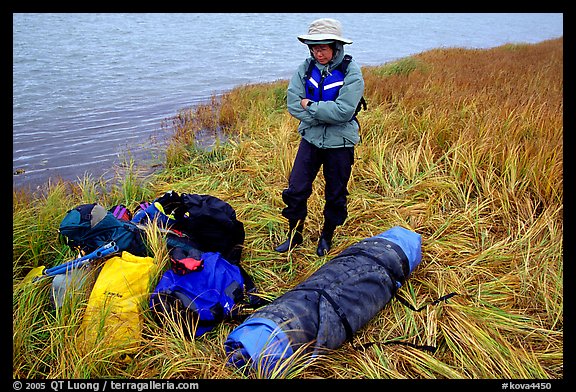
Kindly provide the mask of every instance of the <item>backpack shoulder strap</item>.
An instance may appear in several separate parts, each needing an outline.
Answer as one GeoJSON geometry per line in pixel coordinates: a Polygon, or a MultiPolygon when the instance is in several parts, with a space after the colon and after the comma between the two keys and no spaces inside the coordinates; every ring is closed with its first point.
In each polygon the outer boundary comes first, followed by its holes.
{"type": "Polygon", "coordinates": [[[304,79],[308,80],[312,72],[314,67],[315,67],[316,61],[313,59],[311,59],[310,64],[309,62],[308,68],[304,75],[304,79]]]}
{"type": "Polygon", "coordinates": [[[343,73],[345,74],[348,67],[352,59],[352,56],[346,53],[342,61],[338,67],[342,72],[343,73]]]}
{"type": "MultiPolygon", "coordinates": [[[[347,54],[346,53],[342,61],[337,68],[341,70],[341,72],[345,74],[349,65],[353,58],[351,55],[347,54]]],[[[365,96],[362,96],[358,104],[354,114],[353,118],[356,119],[356,115],[363,109],[363,110],[367,110],[367,103],[364,97],[365,96]]]]}

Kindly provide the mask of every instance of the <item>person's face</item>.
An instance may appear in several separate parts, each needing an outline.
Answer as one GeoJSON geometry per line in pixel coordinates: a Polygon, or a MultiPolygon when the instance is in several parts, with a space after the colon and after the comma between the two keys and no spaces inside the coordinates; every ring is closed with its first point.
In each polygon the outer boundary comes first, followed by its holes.
{"type": "Polygon", "coordinates": [[[333,55],[333,51],[331,47],[329,45],[325,44],[320,44],[316,45],[312,45],[311,47],[314,57],[320,64],[325,65],[332,59],[333,55]]]}

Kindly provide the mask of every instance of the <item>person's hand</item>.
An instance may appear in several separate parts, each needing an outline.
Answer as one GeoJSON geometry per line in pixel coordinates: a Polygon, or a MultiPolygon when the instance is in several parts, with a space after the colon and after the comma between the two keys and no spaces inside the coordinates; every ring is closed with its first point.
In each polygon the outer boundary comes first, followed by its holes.
{"type": "Polygon", "coordinates": [[[311,102],[311,100],[307,98],[303,98],[301,101],[301,104],[302,108],[306,110],[308,103],[309,102],[311,102]]]}

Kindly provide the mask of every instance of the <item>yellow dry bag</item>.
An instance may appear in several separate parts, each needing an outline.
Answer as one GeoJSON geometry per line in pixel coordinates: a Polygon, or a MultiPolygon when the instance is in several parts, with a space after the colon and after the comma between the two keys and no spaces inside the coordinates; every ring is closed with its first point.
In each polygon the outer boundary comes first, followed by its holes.
{"type": "Polygon", "coordinates": [[[110,258],[105,263],[97,279],[91,292],[81,326],[81,335],[86,351],[106,349],[113,349],[120,354],[125,354],[138,346],[141,340],[142,322],[143,324],[142,311],[146,307],[150,289],[150,281],[157,269],[153,258],[136,256],[124,250],[121,255],[110,258]]]}

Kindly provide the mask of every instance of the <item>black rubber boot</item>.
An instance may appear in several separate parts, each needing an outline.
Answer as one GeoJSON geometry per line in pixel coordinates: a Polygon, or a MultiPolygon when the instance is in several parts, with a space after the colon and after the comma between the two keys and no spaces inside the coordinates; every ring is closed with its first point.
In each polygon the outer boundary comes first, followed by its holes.
{"type": "Polygon", "coordinates": [[[294,248],[299,245],[303,242],[303,230],[304,224],[303,220],[289,220],[289,229],[287,239],[282,243],[275,248],[275,252],[284,253],[294,248]]]}
{"type": "Polygon", "coordinates": [[[318,244],[317,251],[316,250],[317,255],[321,257],[327,255],[331,248],[332,242],[335,226],[325,224],[322,231],[318,244]]]}

